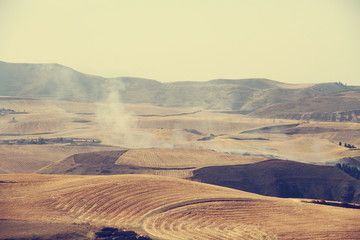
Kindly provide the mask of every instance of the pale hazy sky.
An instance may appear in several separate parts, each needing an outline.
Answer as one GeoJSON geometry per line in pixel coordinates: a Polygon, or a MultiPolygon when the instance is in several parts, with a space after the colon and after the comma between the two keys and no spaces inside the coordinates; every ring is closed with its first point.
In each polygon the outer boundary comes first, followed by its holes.
{"type": "Polygon", "coordinates": [[[39,63],[59,63],[85,73],[107,77],[128,76],[151,78],[164,82],[175,81],[202,81],[220,78],[233,78],[262,77],[290,83],[315,82],[330,82],[341,81],[350,85],[360,85],[360,0],[57,0],[0,0],[0,61],[39,63]]]}

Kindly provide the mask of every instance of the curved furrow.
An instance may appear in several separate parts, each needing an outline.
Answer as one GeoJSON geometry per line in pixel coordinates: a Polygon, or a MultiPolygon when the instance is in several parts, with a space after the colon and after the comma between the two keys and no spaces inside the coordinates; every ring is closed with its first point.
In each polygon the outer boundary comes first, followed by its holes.
{"type": "MultiPolygon", "coordinates": [[[[140,216],[129,214],[129,209],[136,208],[142,208],[142,207],[136,199],[138,196],[129,196],[128,198],[127,196],[127,200],[123,200],[121,201],[122,205],[120,206],[114,205],[109,208],[108,207],[108,212],[112,212],[112,213],[114,217],[110,218],[109,216],[105,216],[104,219],[109,220],[115,222],[120,219],[124,221],[124,218],[126,223],[132,223],[140,216]],[[110,211],[111,210],[112,210],[114,211],[110,211]]],[[[95,213],[93,214],[97,214],[97,218],[101,218],[101,216],[105,214],[103,211],[103,214],[95,213]]],[[[143,194],[139,193],[139,196],[143,194]]]]}
{"type": "Polygon", "coordinates": [[[106,199],[110,192],[118,186],[107,184],[104,186],[100,190],[97,185],[93,185],[88,187],[88,188],[78,192],[74,193],[74,191],[66,194],[69,198],[63,197],[60,198],[57,208],[59,208],[64,211],[68,212],[75,216],[81,217],[85,213],[92,211],[101,206],[99,199],[106,199]]]}
{"type": "Polygon", "coordinates": [[[92,196],[99,195],[106,191],[106,189],[100,190],[95,186],[87,186],[77,191],[73,190],[59,197],[58,202],[59,202],[57,208],[64,211],[68,211],[70,206],[72,206],[77,203],[78,203],[81,198],[92,196]]]}
{"type": "Polygon", "coordinates": [[[127,221],[132,216],[126,215],[126,209],[130,206],[138,202],[133,198],[135,198],[143,193],[142,189],[137,190],[129,191],[124,193],[124,195],[120,195],[113,192],[109,194],[108,198],[104,198],[100,199],[96,198],[91,202],[95,202],[96,207],[94,207],[89,211],[81,215],[82,218],[97,219],[102,219],[106,220],[110,219],[108,215],[109,212],[113,214],[117,218],[121,218],[126,217],[127,221]],[[109,199],[113,199],[119,197],[117,202],[122,204],[108,204],[109,199]]]}
{"type": "Polygon", "coordinates": [[[240,191],[172,178],[154,176],[138,175],[107,176],[101,177],[57,176],[48,177],[40,181],[40,176],[30,176],[26,175],[16,182],[10,179],[14,176],[3,176],[2,201],[9,207],[1,214],[10,219],[16,218],[34,221],[54,221],[74,223],[87,223],[99,226],[111,226],[121,228],[136,229],[156,239],[175,240],[190,239],[202,240],[264,239],[323,239],[357,239],[360,233],[358,211],[351,209],[305,203],[295,199],[281,199],[261,196],[240,191]]]}
{"type": "Polygon", "coordinates": [[[119,194],[115,196],[110,200],[105,203],[101,210],[102,212],[96,217],[100,218],[103,216],[105,217],[108,222],[115,222],[120,218],[122,218],[124,205],[123,202],[128,202],[132,201],[132,197],[130,196],[129,196],[126,198],[124,198],[124,195],[119,194]],[[120,208],[119,204],[122,203],[120,208]],[[106,213],[106,216],[103,215],[105,215],[106,213]]]}
{"type": "Polygon", "coordinates": [[[99,207],[105,202],[107,198],[111,193],[114,188],[117,186],[113,186],[109,185],[111,186],[106,186],[102,191],[98,191],[91,195],[87,191],[83,191],[81,197],[67,210],[71,213],[73,213],[76,215],[80,215],[84,209],[89,207],[93,205],[95,201],[99,207]]]}
{"type": "MultiPolygon", "coordinates": [[[[228,201],[237,202],[237,199],[212,199],[214,200],[204,199],[202,201],[198,200],[196,203],[192,202],[181,204],[178,203],[176,206],[163,208],[163,211],[159,210],[149,216],[144,220],[143,227],[149,234],[166,239],[179,239],[175,236],[181,236],[187,239],[196,236],[196,239],[272,239],[276,236],[270,236],[256,227],[245,224],[239,224],[237,221],[236,216],[242,214],[238,212],[225,211],[222,216],[218,213],[223,209],[208,209],[207,207],[220,202],[223,203],[228,201]],[[205,204],[204,208],[202,209],[198,207],[203,204],[205,204]],[[194,211],[189,211],[192,207],[194,211]]],[[[238,199],[238,202],[244,202],[244,199],[238,199]]]]}
{"type": "Polygon", "coordinates": [[[169,202],[174,202],[181,198],[185,198],[181,194],[176,193],[169,195],[165,196],[161,195],[152,196],[151,199],[144,198],[137,202],[137,205],[133,205],[133,206],[128,208],[128,214],[131,215],[137,215],[141,216],[154,209],[160,207],[169,202]]]}
{"type": "MultiPolygon", "coordinates": [[[[87,203],[90,205],[92,204],[92,206],[88,209],[82,213],[81,217],[86,218],[88,217],[86,216],[94,212],[101,207],[107,209],[108,206],[111,207],[111,205],[116,203],[122,199],[123,197],[122,193],[126,193],[128,191],[121,189],[117,189],[117,193],[116,197],[112,197],[112,195],[109,201],[108,199],[105,204],[101,206],[101,205],[99,206],[98,202],[95,202],[93,205],[92,202],[87,203]]],[[[93,200],[96,201],[96,199],[93,200]]],[[[102,197],[101,195],[100,197],[102,197]]]]}
{"type": "MultiPolygon", "coordinates": [[[[98,198],[94,199],[96,207],[93,207],[86,212],[82,213],[82,215],[93,214],[91,215],[96,215],[97,218],[101,218],[105,215],[108,216],[108,215],[114,207],[118,207],[117,203],[121,201],[121,202],[125,202],[126,200],[127,199],[123,197],[127,194],[124,190],[124,192],[123,196],[120,192],[113,193],[112,191],[109,191],[107,195],[108,196],[101,196],[98,198]]],[[[131,196],[127,197],[131,199],[131,196]]],[[[136,193],[140,193],[138,192],[133,192],[136,193]]]]}
{"type": "Polygon", "coordinates": [[[170,210],[197,204],[213,202],[228,202],[233,201],[238,202],[242,202],[255,201],[244,198],[212,198],[208,197],[210,198],[187,199],[180,201],[171,203],[154,209],[143,216],[142,215],[142,219],[139,220],[139,224],[143,224],[144,221],[151,216],[154,215],[165,212],[170,211],[170,210]]]}
{"type": "MultiPolygon", "coordinates": [[[[78,196],[76,195],[81,195],[82,193],[83,192],[79,191],[75,193],[73,191],[71,192],[59,194],[52,194],[51,197],[52,199],[56,199],[55,200],[47,204],[46,200],[42,202],[42,205],[45,206],[52,207],[56,209],[62,211],[60,210],[66,211],[67,206],[68,206],[71,201],[76,201],[76,200],[78,196]],[[66,204],[63,204],[63,203],[65,199],[66,199],[66,204]]],[[[73,190],[72,188],[71,190],[73,190]]]]}
{"type": "MultiPolygon", "coordinates": [[[[148,210],[142,206],[142,202],[151,200],[150,203],[154,204],[153,198],[149,197],[150,193],[148,190],[148,188],[159,188],[155,183],[153,184],[149,184],[147,189],[140,185],[131,187],[132,190],[120,191],[115,191],[111,194],[105,198],[101,201],[94,199],[92,203],[97,202],[93,204],[98,206],[94,207],[89,211],[86,212],[81,216],[82,218],[103,219],[107,221],[116,222],[117,218],[123,220],[125,217],[127,222],[133,221],[137,218],[139,214],[145,213],[148,210]],[[136,210],[135,214],[130,212],[136,210]]],[[[151,204],[147,207],[152,208],[151,204]]]]}

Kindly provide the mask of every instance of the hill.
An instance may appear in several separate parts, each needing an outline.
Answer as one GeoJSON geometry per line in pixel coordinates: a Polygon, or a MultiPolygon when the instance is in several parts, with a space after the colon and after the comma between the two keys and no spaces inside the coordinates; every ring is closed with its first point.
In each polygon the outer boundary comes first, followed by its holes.
{"type": "Polygon", "coordinates": [[[202,168],[194,171],[194,175],[191,179],[211,184],[238,189],[245,191],[271,196],[290,198],[307,198],[331,200],[360,203],[360,181],[348,175],[335,166],[324,166],[314,165],[282,160],[270,160],[252,164],[229,166],[214,166],[202,168]]]}
{"type": "Polygon", "coordinates": [[[2,87],[0,89],[0,95],[7,96],[18,96],[36,98],[44,98],[70,100],[96,100],[101,94],[100,90],[103,79],[104,78],[83,74],[72,69],[58,64],[30,64],[10,63],[0,62],[0,83],[2,87]]]}
{"type": "Polygon", "coordinates": [[[344,122],[342,121],[360,122],[360,91],[348,91],[306,99],[302,101],[295,101],[276,104],[262,108],[250,114],[255,117],[278,118],[287,119],[304,120],[327,121],[337,121],[344,122]]]}
{"type": "Polygon", "coordinates": [[[346,157],[338,160],[336,163],[348,165],[348,166],[356,168],[359,170],[360,170],[360,156],[356,156],[358,157],[346,157]]]}
{"type": "Polygon", "coordinates": [[[351,177],[336,167],[305,164],[291,161],[277,160],[262,161],[267,158],[218,153],[210,150],[196,149],[136,149],[134,150],[110,151],[76,154],[41,169],[37,173],[45,174],[96,175],[137,174],[144,174],[159,175],[190,179],[211,184],[238,189],[264,195],[280,197],[305,198],[331,200],[360,203],[360,181],[351,177]]]}
{"type": "Polygon", "coordinates": [[[130,174],[144,174],[161,175],[182,178],[190,177],[194,169],[201,167],[215,165],[242,164],[255,162],[264,160],[266,158],[260,157],[242,156],[220,153],[214,151],[201,149],[134,149],[118,151],[108,151],[84,153],[72,155],[60,161],[55,162],[35,172],[37,173],[46,174],[97,175],[130,174]]]}
{"type": "Polygon", "coordinates": [[[241,111],[243,113],[248,113],[273,104],[301,100],[333,93],[347,91],[349,87],[334,83],[327,83],[312,85],[292,85],[261,78],[247,79],[220,79],[203,82],[185,82],[163,83],[154,80],[128,77],[114,78],[105,78],[84,74],[67,67],[57,64],[19,64],[0,62],[0,95],[37,98],[83,101],[105,101],[109,93],[115,91],[119,93],[124,103],[148,103],[159,106],[170,107],[199,107],[204,109],[241,111]]]}
{"type": "MultiPolygon", "coordinates": [[[[226,240],[239,239],[354,239],[358,238],[360,231],[358,224],[360,217],[357,209],[351,209],[307,203],[294,199],[281,199],[262,196],[232,189],[179,179],[165,177],[141,175],[95,176],[28,175],[0,175],[0,209],[3,221],[9,221],[6,229],[2,229],[2,237],[10,238],[16,234],[13,222],[26,221],[38,226],[43,224],[42,233],[46,234],[47,227],[51,223],[61,225],[72,224],[72,229],[77,228],[82,232],[86,230],[82,225],[115,227],[121,229],[133,230],[156,239],[188,239],[193,238],[201,240],[222,239],[226,240]]],[[[91,239],[91,228],[87,227],[89,233],[84,235],[91,239]]],[[[50,226],[48,230],[54,233],[54,229],[50,226]]]]}

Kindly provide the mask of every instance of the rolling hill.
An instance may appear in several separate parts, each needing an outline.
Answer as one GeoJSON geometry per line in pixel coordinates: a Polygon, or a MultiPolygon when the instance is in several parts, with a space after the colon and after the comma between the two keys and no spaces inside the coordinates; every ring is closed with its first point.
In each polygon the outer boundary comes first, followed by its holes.
{"type": "Polygon", "coordinates": [[[132,230],[155,239],[326,239],[355,239],[360,236],[359,209],[348,209],[337,207],[341,203],[333,202],[329,205],[313,204],[312,199],[323,199],[329,201],[360,203],[360,182],[335,166],[311,165],[306,163],[333,164],[338,163],[359,169],[359,148],[346,148],[344,142],[359,146],[360,92],[359,87],[349,87],[340,83],[304,84],[287,84],[263,78],[243,79],[218,79],[205,82],[182,82],[162,83],[155,80],[130,77],[108,78],[88,75],[58,64],[16,64],[0,62],[0,239],[94,239],[97,229],[104,227],[132,230]]]}
{"type": "Polygon", "coordinates": [[[271,196],[290,198],[306,198],[331,200],[360,203],[360,181],[348,175],[335,166],[322,166],[275,159],[257,163],[232,166],[211,166],[192,171],[194,175],[191,179],[211,184],[238,189],[245,191],[271,196]]]}
{"type": "Polygon", "coordinates": [[[302,101],[292,101],[284,103],[275,104],[270,106],[259,109],[251,114],[252,116],[259,117],[274,118],[287,119],[304,120],[327,121],[341,121],[360,122],[360,91],[347,91],[345,92],[341,92],[324,96],[320,96],[306,99],[302,101]]]}
{"type": "Polygon", "coordinates": [[[163,83],[153,80],[127,77],[111,78],[105,78],[84,74],[67,67],[57,64],[25,64],[0,62],[0,95],[9,96],[85,101],[105,101],[110,92],[116,91],[121,95],[122,103],[148,103],[159,106],[170,107],[200,107],[206,109],[239,111],[243,113],[248,113],[273,104],[307,99],[332,93],[342,92],[352,88],[340,84],[330,83],[303,85],[294,85],[261,78],[232,80],[233,79],[220,79],[203,82],[185,82],[163,83]]]}
{"type": "MultiPolygon", "coordinates": [[[[54,230],[49,224],[57,224],[59,231],[63,231],[60,225],[72,224],[73,231],[85,231],[83,225],[115,227],[120,229],[133,230],[143,235],[147,235],[154,239],[189,239],[193,238],[203,240],[222,239],[226,240],[239,239],[357,239],[360,233],[358,223],[360,216],[357,209],[349,209],[308,203],[295,199],[283,199],[262,196],[237,190],[185,180],[165,177],[144,175],[96,176],[33,175],[0,175],[0,211],[2,215],[2,222],[7,221],[8,228],[2,230],[2,237],[12,238],[16,233],[16,224],[25,221],[34,225],[43,225],[41,234],[46,234],[47,228],[54,235],[54,230]]],[[[91,239],[91,228],[87,227],[89,233],[84,235],[91,239]]],[[[72,239],[78,239],[74,232],[72,239]]]]}
{"type": "Polygon", "coordinates": [[[35,172],[37,173],[44,174],[88,175],[104,175],[127,174],[143,174],[160,175],[181,178],[191,177],[193,170],[200,167],[222,165],[251,163],[263,160],[267,158],[261,157],[243,156],[220,153],[211,150],[201,149],[160,149],[153,148],[149,149],[133,149],[118,151],[107,151],[83,153],[72,155],[62,160],[53,163],[35,172]]]}
{"type": "Polygon", "coordinates": [[[136,149],[132,150],[110,151],[76,154],[41,169],[37,173],[45,174],[88,175],[146,174],[168,176],[193,180],[270,196],[290,198],[308,198],[360,203],[360,181],[353,178],[334,166],[328,166],[314,165],[282,160],[267,160],[263,157],[255,157],[218,153],[210,150],[196,149],[136,149]]]}

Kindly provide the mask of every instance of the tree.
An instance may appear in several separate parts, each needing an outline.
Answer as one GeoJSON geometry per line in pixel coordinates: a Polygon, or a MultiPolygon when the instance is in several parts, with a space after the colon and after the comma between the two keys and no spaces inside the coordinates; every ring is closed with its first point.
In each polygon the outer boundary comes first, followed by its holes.
{"type": "Polygon", "coordinates": [[[10,123],[14,123],[17,122],[15,118],[16,117],[12,117],[12,121],[11,119],[10,123]]]}
{"type": "Polygon", "coordinates": [[[38,144],[45,144],[46,143],[44,138],[40,137],[38,139],[38,144]]]}

